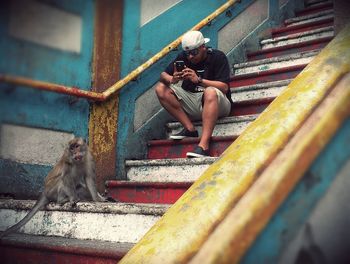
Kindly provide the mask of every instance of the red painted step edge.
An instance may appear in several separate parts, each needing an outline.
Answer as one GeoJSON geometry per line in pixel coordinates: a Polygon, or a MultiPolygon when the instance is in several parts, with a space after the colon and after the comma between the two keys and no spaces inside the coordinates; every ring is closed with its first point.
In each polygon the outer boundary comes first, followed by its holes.
{"type": "MultiPolygon", "coordinates": [[[[101,242],[109,245],[105,247],[96,247],[97,242],[91,241],[83,241],[83,244],[75,243],[74,245],[70,244],[70,241],[77,241],[72,239],[53,237],[46,237],[20,234],[22,235],[15,234],[20,238],[16,238],[16,240],[7,238],[0,241],[0,247],[1,263],[26,263],[30,264],[43,263],[70,263],[74,264],[87,263],[115,263],[121,259],[131,248],[132,244],[101,242]],[[89,246],[84,245],[88,242],[89,246]]],[[[100,240],[97,244],[101,245],[100,240]]]]}
{"type": "Polygon", "coordinates": [[[245,115],[258,114],[264,111],[269,104],[276,98],[274,97],[269,97],[271,98],[267,98],[252,100],[244,102],[234,102],[231,112],[231,116],[240,116],[245,115]]]}
{"type": "Polygon", "coordinates": [[[290,79],[296,77],[299,73],[302,70],[308,65],[306,64],[300,64],[302,65],[298,65],[281,68],[263,71],[255,72],[239,75],[235,75],[231,77],[230,86],[232,88],[243,86],[245,86],[262,83],[280,80],[290,79]]]}
{"type": "Polygon", "coordinates": [[[133,182],[112,180],[106,182],[106,186],[108,195],[120,202],[131,203],[150,203],[171,204],[175,203],[182,195],[192,184],[192,182],[169,182],[165,183],[153,182],[133,182]]]}
{"type": "Polygon", "coordinates": [[[321,11],[327,10],[333,8],[333,3],[331,2],[326,2],[328,3],[324,3],[312,6],[306,8],[295,12],[296,16],[302,16],[307,15],[321,11]]]}
{"type": "MultiPolygon", "coordinates": [[[[161,159],[182,158],[186,158],[186,153],[193,150],[199,143],[199,138],[186,138],[182,140],[172,140],[168,139],[160,140],[155,140],[149,141],[148,146],[148,159],[161,159]]],[[[212,137],[210,143],[210,156],[217,157],[221,155],[226,149],[239,135],[233,136],[222,136],[212,137]]]]}
{"type": "Polygon", "coordinates": [[[278,56],[283,55],[283,51],[286,54],[292,50],[294,50],[299,49],[296,51],[310,51],[323,48],[329,42],[334,38],[332,37],[326,37],[317,39],[314,40],[297,43],[290,44],[283,46],[276,47],[264,49],[247,53],[247,57],[250,61],[259,59],[270,58],[276,56],[278,56]]]}
{"type": "Polygon", "coordinates": [[[328,18],[322,20],[310,22],[310,23],[296,25],[292,26],[288,26],[277,28],[271,30],[271,33],[273,37],[277,37],[286,35],[291,34],[298,33],[306,31],[329,26],[333,25],[334,19],[335,18],[328,18]]]}

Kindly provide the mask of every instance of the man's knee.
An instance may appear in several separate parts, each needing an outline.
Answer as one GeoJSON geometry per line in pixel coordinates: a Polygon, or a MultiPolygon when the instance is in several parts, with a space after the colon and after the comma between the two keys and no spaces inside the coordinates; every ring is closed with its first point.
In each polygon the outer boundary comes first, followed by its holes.
{"type": "Polygon", "coordinates": [[[204,90],[203,99],[204,97],[204,102],[211,101],[218,101],[218,98],[216,90],[214,87],[208,87],[204,90]]]}
{"type": "Polygon", "coordinates": [[[171,88],[170,88],[166,85],[160,82],[159,82],[155,88],[155,92],[158,98],[161,99],[166,100],[169,96],[173,94],[173,92],[171,88]]]}
{"type": "Polygon", "coordinates": [[[167,89],[169,88],[164,84],[161,82],[160,82],[156,85],[155,90],[155,92],[158,97],[164,97],[167,89]]]}

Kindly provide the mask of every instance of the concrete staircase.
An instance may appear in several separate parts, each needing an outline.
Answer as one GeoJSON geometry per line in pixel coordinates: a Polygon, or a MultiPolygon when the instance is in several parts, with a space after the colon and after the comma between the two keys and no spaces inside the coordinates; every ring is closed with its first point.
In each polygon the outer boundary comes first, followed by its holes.
{"type": "MultiPolygon", "coordinates": [[[[230,117],[220,119],[215,128],[211,142],[210,150],[211,158],[185,159],[186,152],[192,150],[200,140],[191,138],[178,141],[167,139],[149,141],[148,146],[148,160],[126,160],[127,174],[127,181],[111,181],[107,182],[108,193],[119,201],[128,202],[150,202],[151,193],[155,193],[158,198],[158,203],[170,203],[177,199],[176,194],[181,195],[200,174],[221,155],[224,151],[244,130],[288,85],[291,81],[320,51],[333,37],[333,15],[332,4],[328,1],[312,1],[310,6],[298,12],[298,17],[287,19],[282,27],[271,30],[272,38],[261,40],[261,49],[247,54],[247,62],[234,64],[232,69],[231,88],[234,106],[230,117]],[[165,198],[162,202],[160,197],[165,198]]],[[[178,121],[166,124],[167,135],[178,132],[182,128],[178,121]]],[[[201,122],[196,122],[196,127],[201,133],[201,122]]]]}
{"type": "MultiPolygon", "coordinates": [[[[185,159],[186,152],[193,149],[199,142],[198,138],[185,139],[180,141],[173,141],[167,138],[148,142],[148,160],[126,160],[127,180],[123,181],[114,180],[106,182],[108,196],[113,197],[119,203],[79,203],[75,209],[50,205],[47,210],[39,212],[19,233],[13,234],[0,241],[0,251],[5,263],[87,263],[110,263],[120,259],[149,229],[162,215],[191,185],[225,150],[244,130],[287,86],[290,82],[319,52],[333,37],[333,6],[331,1],[309,0],[306,8],[297,12],[295,18],[286,19],[283,26],[271,30],[271,38],[261,40],[261,49],[247,54],[247,62],[232,65],[231,89],[234,106],[230,117],[220,119],[215,128],[210,147],[212,157],[192,159],[185,159]]],[[[35,202],[3,199],[0,203],[0,231],[20,220],[35,202]]],[[[177,132],[182,126],[176,122],[166,124],[167,135],[177,132]]],[[[196,126],[201,132],[201,122],[196,122],[196,126]]]]}

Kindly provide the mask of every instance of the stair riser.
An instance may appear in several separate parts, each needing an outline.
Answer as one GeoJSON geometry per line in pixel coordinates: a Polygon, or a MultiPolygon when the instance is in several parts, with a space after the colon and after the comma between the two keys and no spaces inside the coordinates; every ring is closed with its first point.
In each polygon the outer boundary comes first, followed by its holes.
{"type": "Polygon", "coordinates": [[[269,71],[261,72],[257,74],[248,74],[239,76],[235,76],[231,78],[230,86],[231,88],[252,85],[267,82],[271,82],[281,80],[292,79],[298,75],[301,71],[303,69],[307,66],[305,65],[298,65],[300,66],[287,68],[285,69],[273,70],[269,71]]]}
{"type": "MultiPolygon", "coordinates": [[[[245,122],[233,123],[220,124],[222,123],[217,123],[212,134],[212,136],[228,136],[237,135],[241,134],[244,130],[250,123],[249,121],[245,122]]],[[[182,126],[172,130],[170,130],[167,136],[169,138],[170,135],[179,132],[182,128],[182,126]]],[[[202,133],[202,128],[201,124],[195,126],[198,131],[199,135],[203,134],[202,133]]]]}
{"type": "Polygon", "coordinates": [[[311,15],[295,17],[284,20],[284,26],[291,26],[303,24],[308,23],[313,21],[317,21],[325,19],[332,17],[334,18],[334,13],[332,9],[330,10],[322,11],[311,15]]]}
{"type": "Polygon", "coordinates": [[[299,25],[307,24],[309,23],[316,22],[324,20],[331,18],[334,20],[334,14],[333,10],[325,10],[327,11],[320,12],[315,14],[302,17],[298,17],[290,19],[285,20],[284,22],[284,26],[291,27],[299,25]]]}
{"type": "Polygon", "coordinates": [[[127,187],[108,187],[108,196],[115,198],[118,202],[133,203],[153,203],[168,204],[172,204],[176,202],[189,187],[190,183],[187,187],[171,187],[167,188],[147,187],[136,187],[138,186],[132,187],[133,186],[127,187]]]}
{"type": "Polygon", "coordinates": [[[321,4],[311,5],[311,6],[302,10],[298,11],[295,12],[296,16],[303,16],[312,14],[327,10],[329,10],[333,8],[333,3],[323,3],[321,4]]]}
{"type": "Polygon", "coordinates": [[[231,112],[231,116],[238,116],[255,114],[259,114],[264,111],[269,104],[273,101],[273,98],[270,98],[255,104],[249,105],[242,105],[235,107],[232,108],[231,112]]]}
{"type": "Polygon", "coordinates": [[[321,21],[315,22],[309,25],[301,25],[293,27],[286,27],[277,31],[272,31],[272,35],[274,38],[288,35],[292,34],[299,33],[307,31],[325,27],[331,26],[335,23],[334,22],[333,18],[329,18],[329,19],[321,21]]]}
{"type": "Polygon", "coordinates": [[[42,247],[38,248],[25,248],[22,246],[9,246],[1,245],[0,247],[1,263],[6,264],[20,264],[24,263],[29,264],[39,264],[37,263],[46,264],[56,263],[75,264],[87,264],[85,263],[94,264],[102,263],[107,264],[114,264],[119,261],[125,255],[113,256],[108,256],[104,257],[100,256],[94,256],[93,254],[81,253],[80,255],[78,248],[73,252],[66,252],[62,251],[60,247],[45,250],[42,247]]]}
{"type": "Polygon", "coordinates": [[[262,52],[256,52],[247,54],[248,61],[258,60],[263,59],[271,58],[295,53],[302,52],[310,51],[324,48],[327,44],[331,41],[332,37],[326,37],[328,38],[319,39],[312,41],[303,43],[299,43],[280,47],[271,49],[270,51],[262,52]]]}
{"type": "MultiPolygon", "coordinates": [[[[167,144],[149,146],[148,151],[148,159],[167,159],[182,158],[186,158],[186,152],[193,151],[200,141],[198,140],[194,142],[178,141],[171,141],[167,144]]],[[[230,140],[210,142],[210,155],[213,157],[217,157],[221,155],[226,149],[230,145],[231,145],[234,139],[230,139],[230,140]]]]}
{"type": "MultiPolygon", "coordinates": [[[[59,236],[68,238],[85,239],[91,239],[118,242],[136,243],[161,216],[134,214],[120,214],[86,213],[69,212],[47,211],[40,211],[21,229],[23,233],[31,234],[53,236],[59,236]]],[[[27,211],[21,210],[1,209],[0,214],[1,226],[3,231],[7,227],[16,223],[26,215],[27,211]]]]}
{"type": "Polygon", "coordinates": [[[127,176],[128,180],[138,182],[180,182],[193,182],[213,163],[208,163],[204,164],[187,164],[179,165],[175,166],[170,164],[161,166],[153,165],[155,166],[134,166],[127,168],[127,176]]]}
{"type": "Polygon", "coordinates": [[[325,0],[304,0],[305,6],[310,6],[319,4],[324,2],[328,2],[325,0]]]}

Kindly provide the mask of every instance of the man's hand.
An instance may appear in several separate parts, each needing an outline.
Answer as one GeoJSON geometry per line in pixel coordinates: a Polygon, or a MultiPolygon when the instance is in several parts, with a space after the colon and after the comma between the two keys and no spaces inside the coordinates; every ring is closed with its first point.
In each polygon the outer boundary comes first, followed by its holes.
{"type": "Polygon", "coordinates": [[[184,70],[180,72],[178,72],[176,68],[176,64],[174,62],[174,71],[171,81],[172,84],[174,84],[178,82],[183,79],[183,74],[184,70]]]}
{"type": "Polygon", "coordinates": [[[194,70],[193,70],[189,68],[185,68],[182,72],[183,72],[183,76],[182,74],[183,79],[184,79],[188,80],[194,83],[198,83],[199,82],[199,78],[194,70]]]}

